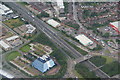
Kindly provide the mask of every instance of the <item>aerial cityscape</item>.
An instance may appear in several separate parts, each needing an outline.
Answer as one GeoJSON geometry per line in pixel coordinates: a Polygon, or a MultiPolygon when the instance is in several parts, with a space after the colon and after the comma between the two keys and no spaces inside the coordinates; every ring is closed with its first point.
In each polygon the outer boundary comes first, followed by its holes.
{"type": "Polygon", "coordinates": [[[120,46],[119,48],[120,40],[120,30],[119,26],[120,22],[120,1],[97,2],[82,2],[84,1],[78,2],[73,0],[69,1],[59,0],[49,1],[45,1],[41,2],[41,1],[24,0],[20,1],[14,0],[10,2],[7,2],[3,0],[0,3],[0,54],[0,79],[3,80],[27,80],[25,79],[32,80],[44,80],[48,79],[53,80],[51,79],[58,80],[91,80],[96,79],[103,80],[101,79],[112,80],[120,80],[120,62],[119,58],[120,54],[120,46]]]}

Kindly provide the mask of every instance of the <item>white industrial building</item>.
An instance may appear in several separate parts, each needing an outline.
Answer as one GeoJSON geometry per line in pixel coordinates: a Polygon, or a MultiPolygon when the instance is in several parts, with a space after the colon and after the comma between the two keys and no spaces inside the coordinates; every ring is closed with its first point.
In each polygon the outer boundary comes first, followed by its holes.
{"type": "Polygon", "coordinates": [[[5,40],[9,41],[14,40],[20,37],[16,35],[11,37],[10,37],[5,40]]]}
{"type": "Polygon", "coordinates": [[[61,26],[59,25],[61,24],[56,21],[52,19],[48,19],[50,20],[46,21],[48,24],[56,28],[56,27],[61,26]]]}
{"type": "Polygon", "coordinates": [[[93,44],[93,41],[92,41],[87,37],[83,34],[81,34],[75,37],[78,41],[79,39],[79,42],[83,44],[84,46],[88,46],[93,44]]]}
{"type": "Polygon", "coordinates": [[[5,77],[10,79],[14,78],[14,76],[1,69],[0,68],[0,73],[2,76],[6,76],[5,77]]]}
{"type": "Polygon", "coordinates": [[[6,15],[12,13],[13,13],[13,11],[9,9],[9,8],[4,5],[0,3],[0,14],[2,15],[6,15]]]}
{"type": "Polygon", "coordinates": [[[5,50],[9,50],[11,47],[6,43],[2,40],[0,42],[0,46],[4,48],[5,50]]]}
{"type": "Polygon", "coordinates": [[[35,27],[30,24],[26,25],[27,28],[28,29],[26,33],[28,34],[32,34],[36,29],[35,27]]]}
{"type": "Polygon", "coordinates": [[[65,7],[64,6],[63,0],[57,0],[57,5],[60,9],[65,7]]]}

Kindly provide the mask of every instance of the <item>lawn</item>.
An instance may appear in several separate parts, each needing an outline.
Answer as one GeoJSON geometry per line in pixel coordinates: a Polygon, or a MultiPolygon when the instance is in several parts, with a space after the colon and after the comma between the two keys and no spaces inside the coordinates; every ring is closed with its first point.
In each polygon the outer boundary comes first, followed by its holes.
{"type": "Polygon", "coordinates": [[[102,70],[107,74],[110,76],[114,76],[115,75],[120,74],[120,69],[119,71],[120,65],[120,63],[116,61],[113,62],[108,64],[107,64],[100,69],[102,70]]]}
{"type": "Polygon", "coordinates": [[[26,45],[22,47],[19,49],[23,52],[29,52],[30,48],[30,46],[28,45],[26,45]]]}
{"type": "Polygon", "coordinates": [[[53,49],[57,48],[55,46],[51,41],[44,33],[40,33],[39,35],[34,38],[35,39],[30,42],[37,42],[42,44],[45,45],[49,46],[53,49]]]}
{"type": "MultiPolygon", "coordinates": [[[[80,75],[75,69],[74,71],[75,75],[79,78],[84,78],[81,76],[83,75],[80,75]]],[[[83,79],[83,80],[84,80],[85,79],[83,79]]]]}
{"type": "Polygon", "coordinates": [[[111,52],[109,50],[104,50],[106,51],[103,53],[107,54],[111,52]]]}
{"type": "Polygon", "coordinates": [[[75,68],[75,69],[77,72],[78,73],[84,78],[98,78],[95,73],[89,70],[88,67],[87,67],[82,63],[80,63],[76,65],[75,68]]]}
{"type": "Polygon", "coordinates": [[[26,2],[16,2],[19,4],[25,6],[30,5],[26,2]]]}
{"type": "Polygon", "coordinates": [[[3,23],[7,25],[9,27],[13,29],[13,28],[21,26],[21,25],[26,24],[19,18],[15,18],[17,19],[12,19],[4,21],[3,23]]]}
{"type": "Polygon", "coordinates": [[[91,58],[90,61],[98,67],[103,65],[106,64],[106,58],[105,58],[101,56],[95,56],[91,58]]]}
{"type": "Polygon", "coordinates": [[[106,64],[112,63],[114,60],[113,58],[106,56],[101,56],[105,58],[106,58],[106,64]]]}
{"type": "Polygon", "coordinates": [[[6,60],[9,61],[14,60],[17,56],[21,56],[21,54],[19,52],[15,51],[12,52],[6,56],[6,60]]]}

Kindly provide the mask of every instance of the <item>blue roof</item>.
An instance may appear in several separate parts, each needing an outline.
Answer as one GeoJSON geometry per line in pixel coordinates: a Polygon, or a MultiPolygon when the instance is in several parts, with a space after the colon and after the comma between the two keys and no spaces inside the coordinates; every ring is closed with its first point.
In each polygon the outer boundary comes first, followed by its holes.
{"type": "Polygon", "coordinates": [[[40,58],[37,59],[43,63],[47,62],[46,61],[40,58]]]}
{"type": "Polygon", "coordinates": [[[51,60],[49,56],[48,58],[47,58],[44,60],[41,58],[36,59],[32,64],[32,66],[39,70],[40,71],[44,73],[45,72],[55,65],[54,61],[52,59],[51,60]]]}

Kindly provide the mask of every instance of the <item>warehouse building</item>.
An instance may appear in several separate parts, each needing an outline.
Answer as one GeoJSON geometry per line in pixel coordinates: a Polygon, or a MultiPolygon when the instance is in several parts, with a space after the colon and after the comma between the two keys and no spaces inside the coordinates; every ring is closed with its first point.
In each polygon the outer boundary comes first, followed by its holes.
{"type": "Polygon", "coordinates": [[[93,41],[92,41],[87,37],[83,34],[81,34],[75,37],[78,41],[79,39],[79,42],[83,44],[85,46],[89,46],[93,44],[93,41]]]}
{"type": "Polygon", "coordinates": [[[20,37],[16,35],[11,37],[10,37],[5,40],[10,41],[11,41],[19,38],[20,37]]]}
{"type": "Polygon", "coordinates": [[[51,68],[56,65],[55,64],[54,62],[49,56],[43,55],[43,56],[35,60],[32,64],[33,68],[34,66],[35,68],[43,73],[49,70],[51,69],[49,68],[51,68]]]}
{"type": "Polygon", "coordinates": [[[48,24],[54,27],[56,27],[54,28],[61,26],[59,25],[61,24],[56,21],[52,19],[49,19],[47,22],[48,24]]]}
{"type": "Polygon", "coordinates": [[[57,0],[57,5],[60,9],[63,8],[64,10],[64,5],[63,0],[57,0]]]}
{"type": "Polygon", "coordinates": [[[13,13],[13,11],[9,9],[9,8],[4,5],[0,3],[0,14],[5,15],[12,13],[13,13]]]}
{"type": "MultiPolygon", "coordinates": [[[[0,70],[0,75],[1,75],[7,78],[12,79],[14,78],[14,76],[1,69],[0,70]]],[[[6,78],[6,80],[7,80],[7,79],[6,78]]]]}
{"type": "Polygon", "coordinates": [[[0,46],[5,50],[7,51],[8,50],[11,48],[9,45],[2,40],[0,42],[0,46]]]}
{"type": "Polygon", "coordinates": [[[115,21],[117,22],[112,22],[110,23],[110,27],[112,27],[116,32],[120,33],[119,26],[120,28],[119,23],[120,25],[120,21],[115,21]]]}

